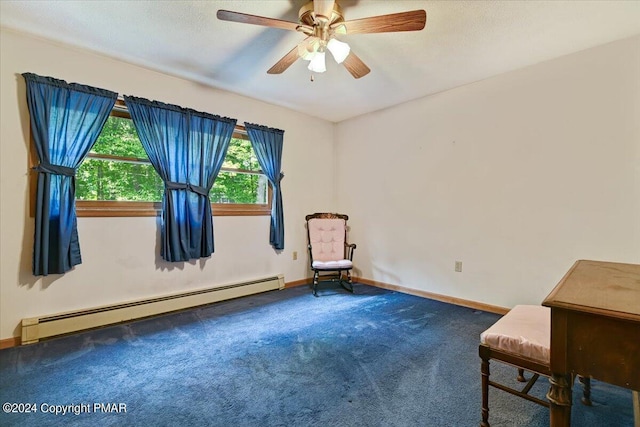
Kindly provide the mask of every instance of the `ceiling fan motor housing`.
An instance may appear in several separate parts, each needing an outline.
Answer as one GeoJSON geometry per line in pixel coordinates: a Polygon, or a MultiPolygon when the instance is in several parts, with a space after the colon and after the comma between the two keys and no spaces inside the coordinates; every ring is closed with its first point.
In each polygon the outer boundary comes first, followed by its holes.
{"type": "MultiPolygon", "coordinates": [[[[313,27],[318,23],[314,18],[314,5],[312,0],[301,7],[299,11],[299,20],[301,24],[306,25],[313,27]]],[[[328,18],[327,24],[330,25],[339,22],[344,22],[344,17],[341,8],[336,1],[334,3],[333,9],[330,17],[326,17],[328,18]]]]}

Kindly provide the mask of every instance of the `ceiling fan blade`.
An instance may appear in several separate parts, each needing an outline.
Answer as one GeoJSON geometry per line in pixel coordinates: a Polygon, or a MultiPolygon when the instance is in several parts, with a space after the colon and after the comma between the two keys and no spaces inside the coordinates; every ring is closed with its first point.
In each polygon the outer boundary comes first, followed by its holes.
{"type": "Polygon", "coordinates": [[[247,14],[225,10],[217,10],[217,18],[221,20],[264,26],[296,31],[300,24],[293,22],[247,14]]]}
{"type": "Polygon", "coordinates": [[[293,64],[299,57],[299,46],[304,46],[303,44],[308,42],[308,40],[314,37],[308,37],[290,51],[282,58],[267,71],[268,74],[281,74],[293,64]]]}
{"type": "MultiPolygon", "coordinates": [[[[356,34],[393,32],[408,31],[416,31],[421,30],[425,27],[426,21],[426,10],[415,10],[411,11],[371,17],[337,23],[334,27],[339,27],[344,26],[347,35],[356,34]]],[[[342,32],[342,27],[338,30],[342,32]]]]}
{"type": "Polygon", "coordinates": [[[363,63],[361,59],[355,55],[352,49],[349,54],[343,63],[347,70],[351,73],[354,78],[358,79],[368,74],[370,71],[369,67],[363,63]]]}
{"type": "Polygon", "coordinates": [[[316,16],[323,16],[329,19],[331,18],[334,6],[335,0],[313,0],[314,8],[314,12],[316,16]]]}

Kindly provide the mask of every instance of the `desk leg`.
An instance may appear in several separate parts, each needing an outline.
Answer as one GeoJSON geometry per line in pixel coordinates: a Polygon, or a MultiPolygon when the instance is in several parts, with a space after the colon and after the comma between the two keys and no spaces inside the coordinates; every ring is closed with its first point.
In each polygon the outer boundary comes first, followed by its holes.
{"type": "Polygon", "coordinates": [[[570,425],[571,406],[572,398],[571,379],[570,375],[554,374],[549,379],[551,386],[547,396],[550,403],[550,427],[569,427],[570,425]]]}

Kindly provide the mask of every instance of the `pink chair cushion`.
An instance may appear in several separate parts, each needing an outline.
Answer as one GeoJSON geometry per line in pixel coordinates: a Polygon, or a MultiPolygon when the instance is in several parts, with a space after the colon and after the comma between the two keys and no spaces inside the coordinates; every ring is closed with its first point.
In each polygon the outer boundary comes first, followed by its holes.
{"type": "Polygon", "coordinates": [[[313,218],[308,221],[309,233],[309,238],[314,262],[319,261],[325,262],[330,261],[345,261],[345,229],[346,225],[345,220],[338,218],[334,219],[326,218],[313,218]]]}
{"type": "Polygon", "coordinates": [[[550,316],[550,309],[547,307],[531,305],[517,305],[488,329],[481,334],[480,339],[481,343],[493,348],[517,355],[525,357],[546,365],[550,364],[550,331],[551,327],[550,316]]]}

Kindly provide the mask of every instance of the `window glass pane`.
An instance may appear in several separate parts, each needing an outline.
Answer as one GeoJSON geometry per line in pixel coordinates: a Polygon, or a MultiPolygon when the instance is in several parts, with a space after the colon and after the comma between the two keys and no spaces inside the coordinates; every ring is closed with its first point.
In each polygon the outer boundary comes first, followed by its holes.
{"type": "Polygon", "coordinates": [[[105,125],[96,143],[92,149],[93,153],[104,154],[134,158],[147,159],[148,157],[138,138],[132,119],[118,117],[114,116],[110,116],[105,125]]]}
{"type": "Polygon", "coordinates": [[[223,168],[243,169],[246,170],[259,171],[260,167],[249,139],[231,138],[223,166],[223,168]]]}
{"type": "Polygon", "coordinates": [[[214,185],[210,194],[211,203],[257,204],[267,204],[267,199],[268,189],[267,185],[268,181],[265,175],[225,171],[221,171],[215,180],[214,185]]]}
{"type": "Polygon", "coordinates": [[[150,164],[115,161],[87,158],[80,167],[76,175],[76,200],[118,201],[135,201],[158,202],[162,200],[163,190],[162,180],[150,164]]]}

